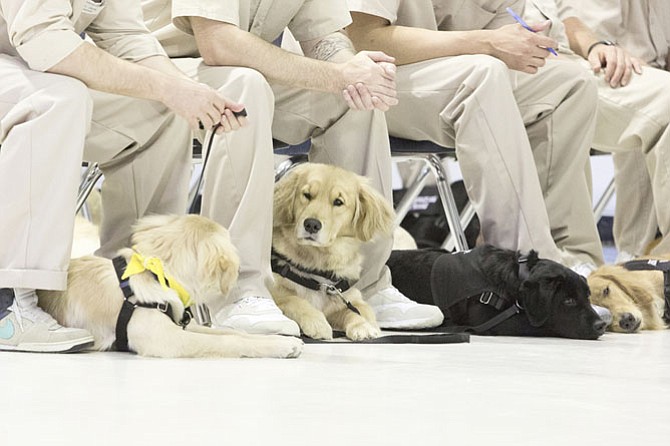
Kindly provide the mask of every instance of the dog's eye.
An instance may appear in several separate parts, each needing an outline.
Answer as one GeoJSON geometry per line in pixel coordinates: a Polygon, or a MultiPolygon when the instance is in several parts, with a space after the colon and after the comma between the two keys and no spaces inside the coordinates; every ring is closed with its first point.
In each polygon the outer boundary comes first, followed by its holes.
{"type": "Polygon", "coordinates": [[[311,200],[312,199],[312,195],[308,192],[303,192],[303,196],[308,200],[311,200]]]}
{"type": "Polygon", "coordinates": [[[608,296],[610,292],[609,286],[607,286],[603,291],[603,296],[608,296]]]}
{"type": "Polygon", "coordinates": [[[573,298],[565,298],[567,299],[563,300],[563,304],[569,307],[572,307],[577,305],[577,300],[573,298]]]}
{"type": "Polygon", "coordinates": [[[336,198],[333,203],[334,206],[338,207],[344,205],[344,203],[340,198],[336,198]]]}

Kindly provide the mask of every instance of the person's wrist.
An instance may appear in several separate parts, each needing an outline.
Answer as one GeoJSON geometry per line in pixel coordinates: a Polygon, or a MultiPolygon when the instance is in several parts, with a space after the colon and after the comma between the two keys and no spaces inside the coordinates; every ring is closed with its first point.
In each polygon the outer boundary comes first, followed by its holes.
{"type": "Polygon", "coordinates": [[[586,54],[587,59],[590,55],[590,54],[596,47],[600,45],[611,46],[616,46],[616,43],[612,41],[608,40],[600,40],[591,44],[588,48],[586,54]]]}

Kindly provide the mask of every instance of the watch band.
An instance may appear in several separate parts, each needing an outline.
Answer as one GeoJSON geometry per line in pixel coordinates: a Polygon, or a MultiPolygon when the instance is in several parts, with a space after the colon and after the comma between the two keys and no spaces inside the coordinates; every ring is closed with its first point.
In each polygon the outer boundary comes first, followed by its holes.
{"type": "Polygon", "coordinates": [[[589,56],[591,52],[597,45],[616,46],[616,43],[612,41],[608,40],[600,40],[590,45],[587,51],[587,57],[589,56]]]}

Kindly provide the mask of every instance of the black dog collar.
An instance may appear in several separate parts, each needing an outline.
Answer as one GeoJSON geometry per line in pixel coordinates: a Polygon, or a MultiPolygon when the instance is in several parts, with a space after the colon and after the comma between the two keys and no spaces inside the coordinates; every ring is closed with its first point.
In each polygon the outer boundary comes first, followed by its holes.
{"type": "Polygon", "coordinates": [[[180,326],[185,329],[190,322],[193,316],[190,307],[185,308],[182,318],[178,321],[174,319],[171,304],[166,302],[160,303],[149,303],[131,302],[129,299],[135,295],[129,283],[129,279],[121,279],[127,266],[127,262],[121,255],[112,260],[116,275],[119,282],[119,286],[123,293],[124,297],[124,301],[122,307],[118,316],[115,330],[116,336],[115,347],[117,351],[129,352],[127,329],[130,320],[137,307],[156,309],[168,316],[175,324],[180,326]]]}
{"type": "Polygon", "coordinates": [[[639,260],[634,260],[626,262],[622,266],[630,271],[636,271],[647,270],[662,271],[664,276],[664,295],[665,305],[663,318],[666,323],[670,323],[670,261],[665,260],[645,259],[641,259],[639,260]]]}
{"type": "Polygon", "coordinates": [[[271,255],[271,268],[273,272],[295,283],[311,290],[324,292],[328,295],[337,295],[350,310],[360,315],[360,311],[341,294],[353,287],[347,279],[338,277],[333,271],[325,271],[305,268],[295,264],[289,259],[272,248],[271,255]],[[327,280],[322,281],[306,276],[305,274],[322,278],[327,280]]]}

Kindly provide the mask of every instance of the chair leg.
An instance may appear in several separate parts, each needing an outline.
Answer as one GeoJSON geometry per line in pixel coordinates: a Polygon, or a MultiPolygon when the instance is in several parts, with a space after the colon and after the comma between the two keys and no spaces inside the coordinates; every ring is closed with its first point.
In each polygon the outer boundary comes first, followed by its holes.
{"type": "Polygon", "coordinates": [[[601,196],[594,207],[594,210],[593,210],[596,222],[600,220],[604,212],[605,208],[611,199],[615,191],[615,187],[614,178],[612,178],[601,196]]]}
{"type": "Polygon", "coordinates": [[[424,163],[424,165],[410,186],[406,191],[402,198],[395,208],[395,219],[394,223],[395,227],[399,226],[410,210],[415,200],[419,196],[423,189],[427,180],[427,176],[430,171],[430,167],[424,163]]]}
{"type": "Polygon", "coordinates": [[[275,182],[282,178],[288,172],[298,165],[304,163],[308,161],[308,156],[305,154],[297,154],[295,155],[290,155],[287,159],[282,161],[275,169],[275,182]]]}
{"type": "Polygon", "coordinates": [[[97,163],[90,163],[88,166],[86,171],[83,176],[83,179],[79,187],[78,196],[77,196],[75,213],[79,212],[96,184],[102,175],[102,172],[99,168],[97,163]]]}
{"type": "Polygon", "coordinates": [[[455,247],[456,251],[464,251],[469,249],[467,242],[460,220],[460,216],[456,204],[448,179],[448,175],[442,163],[442,159],[438,156],[434,154],[428,154],[426,158],[430,166],[432,171],[435,176],[437,189],[442,203],[449,228],[455,239],[455,247]]]}
{"type": "MultiPolygon", "coordinates": [[[[461,228],[466,229],[476,214],[474,207],[469,200],[462,211],[460,216],[460,220],[461,228]]],[[[440,248],[450,251],[455,250],[455,238],[451,231],[440,248]]]]}

